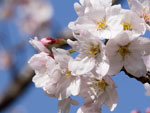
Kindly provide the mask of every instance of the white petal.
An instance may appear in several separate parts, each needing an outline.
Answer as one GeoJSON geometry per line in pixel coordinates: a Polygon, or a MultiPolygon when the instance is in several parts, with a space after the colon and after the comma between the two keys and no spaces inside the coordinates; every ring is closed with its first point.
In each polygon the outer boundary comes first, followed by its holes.
{"type": "Polygon", "coordinates": [[[67,42],[74,50],[79,51],[80,47],[78,41],[73,41],[69,39],[68,38],[67,42]]]}
{"type": "MultiPolygon", "coordinates": [[[[131,50],[132,48],[132,52],[133,50],[138,52],[142,54],[140,55],[149,55],[150,53],[150,39],[148,38],[140,37],[136,39],[134,43],[133,41],[134,45],[133,43],[131,50]]],[[[131,44],[132,44],[132,43],[131,42],[131,44]]]]}
{"type": "Polygon", "coordinates": [[[86,9],[79,4],[80,3],[75,3],[74,6],[74,8],[78,16],[82,16],[84,13],[84,9],[86,9]]]}
{"type": "Polygon", "coordinates": [[[117,15],[117,17],[121,10],[121,5],[120,4],[118,5],[114,5],[110,7],[107,7],[106,10],[107,13],[106,14],[107,17],[112,16],[113,16],[117,15]]]}
{"type": "Polygon", "coordinates": [[[147,69],[147,71],[150,71],[150,55],[146,56],[143,56],[143,59],[147,69]]]}
{"type": "Polygon", "coordinates": [[[146,73],[147,72],[146,67],[142,58],[139,54],[133,53],[134,54],[130,53],[132,54],[128,57],[126,59],[124,63],[124,66],[127,72],[128,72],[134,76],[139,77],[144,76],[146,73]]]}
{"type": "Polygon", "coordinates": [[[69,88],[70,88],[71,92],[71,93],[73,96],[77,96],[79,94],[80,90],[80,78],[78,76],[76,79],[72,81],[69,88]]]}
{"type": "Polygon", "coordinates": [[[34,48],[41,52],[44,52],[49,53],[50,51],[39,41],[37,37],[35,37],[35,38],[30,40],[29,42],[31,43],[34,48]]]}
{"type": "Polygon", "coordinates": [[[68,61],[72,58],[67,50],[61,49],[56,48],[58,49],[54,48],[52,48],[52,49],[54,56],[55,61],[61,65],[59,66],[66,67],[67,67],[68,63],[68,61]]]}
{"type": "Polygon", "coordinates": [[[115,56],[109,57],[109,61],[110,67],[109,68],[108,75],[114,75],[120,72],[123,66],[123,64],[122,57],[117,54],[115,56]]]}
{"type": "Polygon", "coordinates": [[[109,67],[109,66],[108,62],[104,61],[102,62],[100,62],[97,67],[96,70],[96,72],[102,76],[104,76],[108,73],[109,67]]]}
{"type": "Polygon", "coordinates": [[[107,94],[106,92],[105,95],[107,98],[105,100],[104,104],[112,111],[116,108],[118,100],[118,95],[116,90],[115,89],[107,88],[106,89],[107,94]]]}
{"type": "Polygon", "coordinates": [[[61,100],[59,101],[58,106],[58,113],[69,113],[70,107],[70,98],[66,98],[68,99],[61,100]]]}
{"type": "Polygon", "coordinates": [[[143,8],[141,2],[140,4],[139,0],[128,0],[128,3],[130,7],[130,9],[137,13],[139,16],[142,16],[142,12],[143,8]]]}
{"type": "Polygon", "coordinates": [[[96,104],[92,103],[90,104],[84,105],[80,107],[77,111],[77,113],[102,113],[100,112],[100,108],[98,108],[98,106],[96,104]]]}
{"type": "Polygon", "coordinates": [[[75,60],[71,59],[69,62],[69,67],[68,65],[70,72],[71,70],[72,75],[80,75],[85,74],[93,69],[95,65],[95,59],[87,57],[84,58],[80,60],[75,60]]]}
{"type": "Polygon", "coordinates": [[[32,79],[35,84],[36,87],[38,88],[42,87],[41,88],[45,86],[45,84],[49,81],[50,77],[47,75],[43,75],[41,76],[37,75],[32,78],[34,79],[32,79]]]}

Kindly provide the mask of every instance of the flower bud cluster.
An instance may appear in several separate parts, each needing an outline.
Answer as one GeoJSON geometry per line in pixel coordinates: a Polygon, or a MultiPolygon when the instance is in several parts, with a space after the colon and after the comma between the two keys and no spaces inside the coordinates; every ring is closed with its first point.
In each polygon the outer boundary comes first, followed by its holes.
{"type": "Polygon", "coordinates": [[[144,35],[147,29],[149,30],[149,23],[148,23],[150,16],[149,6],[144,5],[150,4],[150,0],[144,0],[148,3],[139,2],[138,0],[128,0],[131,10],[122,9],[120,5],[112,5],[112,0],[80,0],[80,3],[75,3],[74,7],[78,16],[77,20],[70,22],[68,26],[72,31],[75,41],[68,39],[67,42],[72,48],[71,51],[57,48],[52,48],[53,59],[47,54],[49,50],[45,47],[49,44],[53,44],[54,40],[50,38],[46,38],[39,41],[36,39],[29,41],[41,52],[34,55],[29,61],[29,63],[34,70],[36,75],[33,77],[33,81],[37,87],[41,88],[45,91],[48,96],[58,98],[59,102],[58,107],[59,108],[58,113],[68,113],[70,108],[70,104],[77,105],[78,103],[74,100],[71,99],[70,95],[76,96],[80,96],[84,97],[84,104],[78,109],[77,113],[101,113],[100,109],[103,104],[105,105],[112,111],[116,108],[118,99],[118,95],[116,89],[117,87],[114,82],[111,78],[112,75],[117,75],[123,68],[129,73],[136,77],[146,76],[149,66],[145,57],[150,55],[150,39],[143,37],[139,36],[144,35]],[[79,53],[74,59],[70,54],[74,51],[79,53]],[[134,11],[136,7],[138,10],[134,11]]]}

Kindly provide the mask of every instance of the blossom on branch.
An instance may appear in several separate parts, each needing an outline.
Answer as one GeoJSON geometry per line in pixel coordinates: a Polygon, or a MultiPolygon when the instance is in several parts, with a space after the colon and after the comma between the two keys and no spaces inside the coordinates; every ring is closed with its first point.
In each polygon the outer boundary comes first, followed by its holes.
{"type": "MultiPolygon", "coordinates": [[[[84,104],[78,109],[77,113],[102,113],[101,109],[102,105],[106,105],[112,112],[116,108],[118,100],[118,95],[116,90],[117,86],[111,78],[112,75],[117,75],[120,71],[124,71],[129,77],[134,78],[142,82],[147,90],[146,95],[150,94],[149,90],[149,86],[150,79],[148,74],[150,66],[149,58],[150,54],[150,39],[140,36],[145,34],[147,21],[149,15],[140,15],[139,11],[134,12],[135,7],[132,3],[135,3],[135,6],[141,7],[143,6],[141,4],[150,3],[148,2],[141,2],[134,0],[128,0],[130,6],[132,10],[128,10],[122,9],[120,5],[116,5],[112,6],[112,0],[80,0],[80,3],[75,3],[74,7],[79,17],[74,22],[70,22],[68,26],[72,31],[75,40],[73,41],[69,39],[64,42],[71,46],[71,49],[67,50],[56,48],[53,47],[53,44],[60,44],[64,41],[60,39],[44,38],[40,41],[36,38],[30,41],[30,42],[35,48],[39,50],[39,53],[33,56],[28,62],[35,71],[35,76],[33,77],[33,81],[37,87],[42,88],[47,95],[51,97],[55,97],[59,100],[58,109],[58,113],[69,113],[70,104],[77,105],[76,101],[71,99],[70,95],[84,97],[84,104]],[[70,54],[74,52],[78,52],[78,54],[74,59],[70,54]],[[138,6],[138,3],[142,6],[138,6]]],[[[142,14],[148,14],[148,12],[144,13],[142,14]]]]}
{"type": "Polygon", "coordinates": [[[114,75],[120,72],[123,67],[127,70],[126,71],[135,76],[138,77],[146,75],[147,72],[146,67],[142,58],[145,54],[146,55],[150,54],[150,40],[147,38],[139,37],[135,37],[130,34],[126,33],[127,32],[123,32],[119,34],[114,38],[109,40],[107,44],[106,45],[106,56],[108,57],[110,65],[110,69],[108,73],[110,75],[114,75]]]}

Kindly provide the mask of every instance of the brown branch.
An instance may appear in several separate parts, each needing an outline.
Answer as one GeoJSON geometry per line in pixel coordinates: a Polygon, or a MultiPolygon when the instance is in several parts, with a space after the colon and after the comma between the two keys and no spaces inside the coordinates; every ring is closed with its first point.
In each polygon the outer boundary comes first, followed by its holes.
{"type": "Polygon", "coordinates": [[[131,78],[133,78],[137,80],[138,81],[139,81],[144,84],[145,83],[149,83],[150,85],[150,72],[147,72],[147,74],[145,76],[137,77],[129,73],[123,68],[122,71],[124,71],[126,75],[130,77],[131,78]]]}
{"type": "Polygon", "coordinates": [[[31,83],[32,78],[34,75],[34,71],[32,70],[28,67],[23,71],[25,72],[21,74],[20,72],[12,82],[8,88],[2,95],[1,97],[0,95],[0,110],[4,110],[5,109],[17,98],[22,94],[23,94],[24,90],[29,86],[29,83],[31,83]]]}

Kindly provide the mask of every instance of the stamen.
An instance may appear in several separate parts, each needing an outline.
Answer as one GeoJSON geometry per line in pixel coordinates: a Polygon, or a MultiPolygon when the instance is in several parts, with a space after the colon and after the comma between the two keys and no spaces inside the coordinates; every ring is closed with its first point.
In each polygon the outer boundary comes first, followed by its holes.
{"type": "Polygon", "coordinates": [[[95,78],[92,83],[94,88],[94,91],[98,93],[99,93],[105,90],[106,86],[108,86],[108,85],[104,79],[100,80],[95,78]]]}
{"type": "Polygon", "coordinates": [[[67,72],[65,76],[66,76],[67,79],[71,74],[71,73],[67,68],[66,71],[67,72]]]}
{"type": "Polygon", "coordinates": [[[103,30],[107,28],[106,22],[106,18],[101,19],[100,21],[96,20],[96,26],[97,30],[103,30]]]}
{"type": "Polygon", "coordinates": [[[71,76],[71,73],[68,68],[65,68],[61,70],[62,74],[65,75],[66,79],[70,76],[71,76]]]}
{"type": "Polygon", "coordinates": [[[120,49],[116,52],[121,55],[123,61],[125,58],[125,56],[131,53],[129,49],[128,50],[128,46],[131,44],[128,44],[124,46],[120,46],[120,49]]]}
{"type": "Polygon", "coordinates": [[[90,56],[94,57],[95,59],[97,57],[98,53],[102,52],[100,50],[100,45],[99,44],[97,45],[92,44],[90,48],[89,47],[89,52],[90,56]]]}
{"type": "Polygon", "coordinates": [[[124,21],[124,19],[122,20],[123,30],[128,30],[132,31],[132,26],[130,22],[124,21]]]}
{"type": "Polygon", "coordinates": [[[142,12],[142,16],[147,24],[150,25],[150,12],[148,7],[146,7],[142,12]]]}

